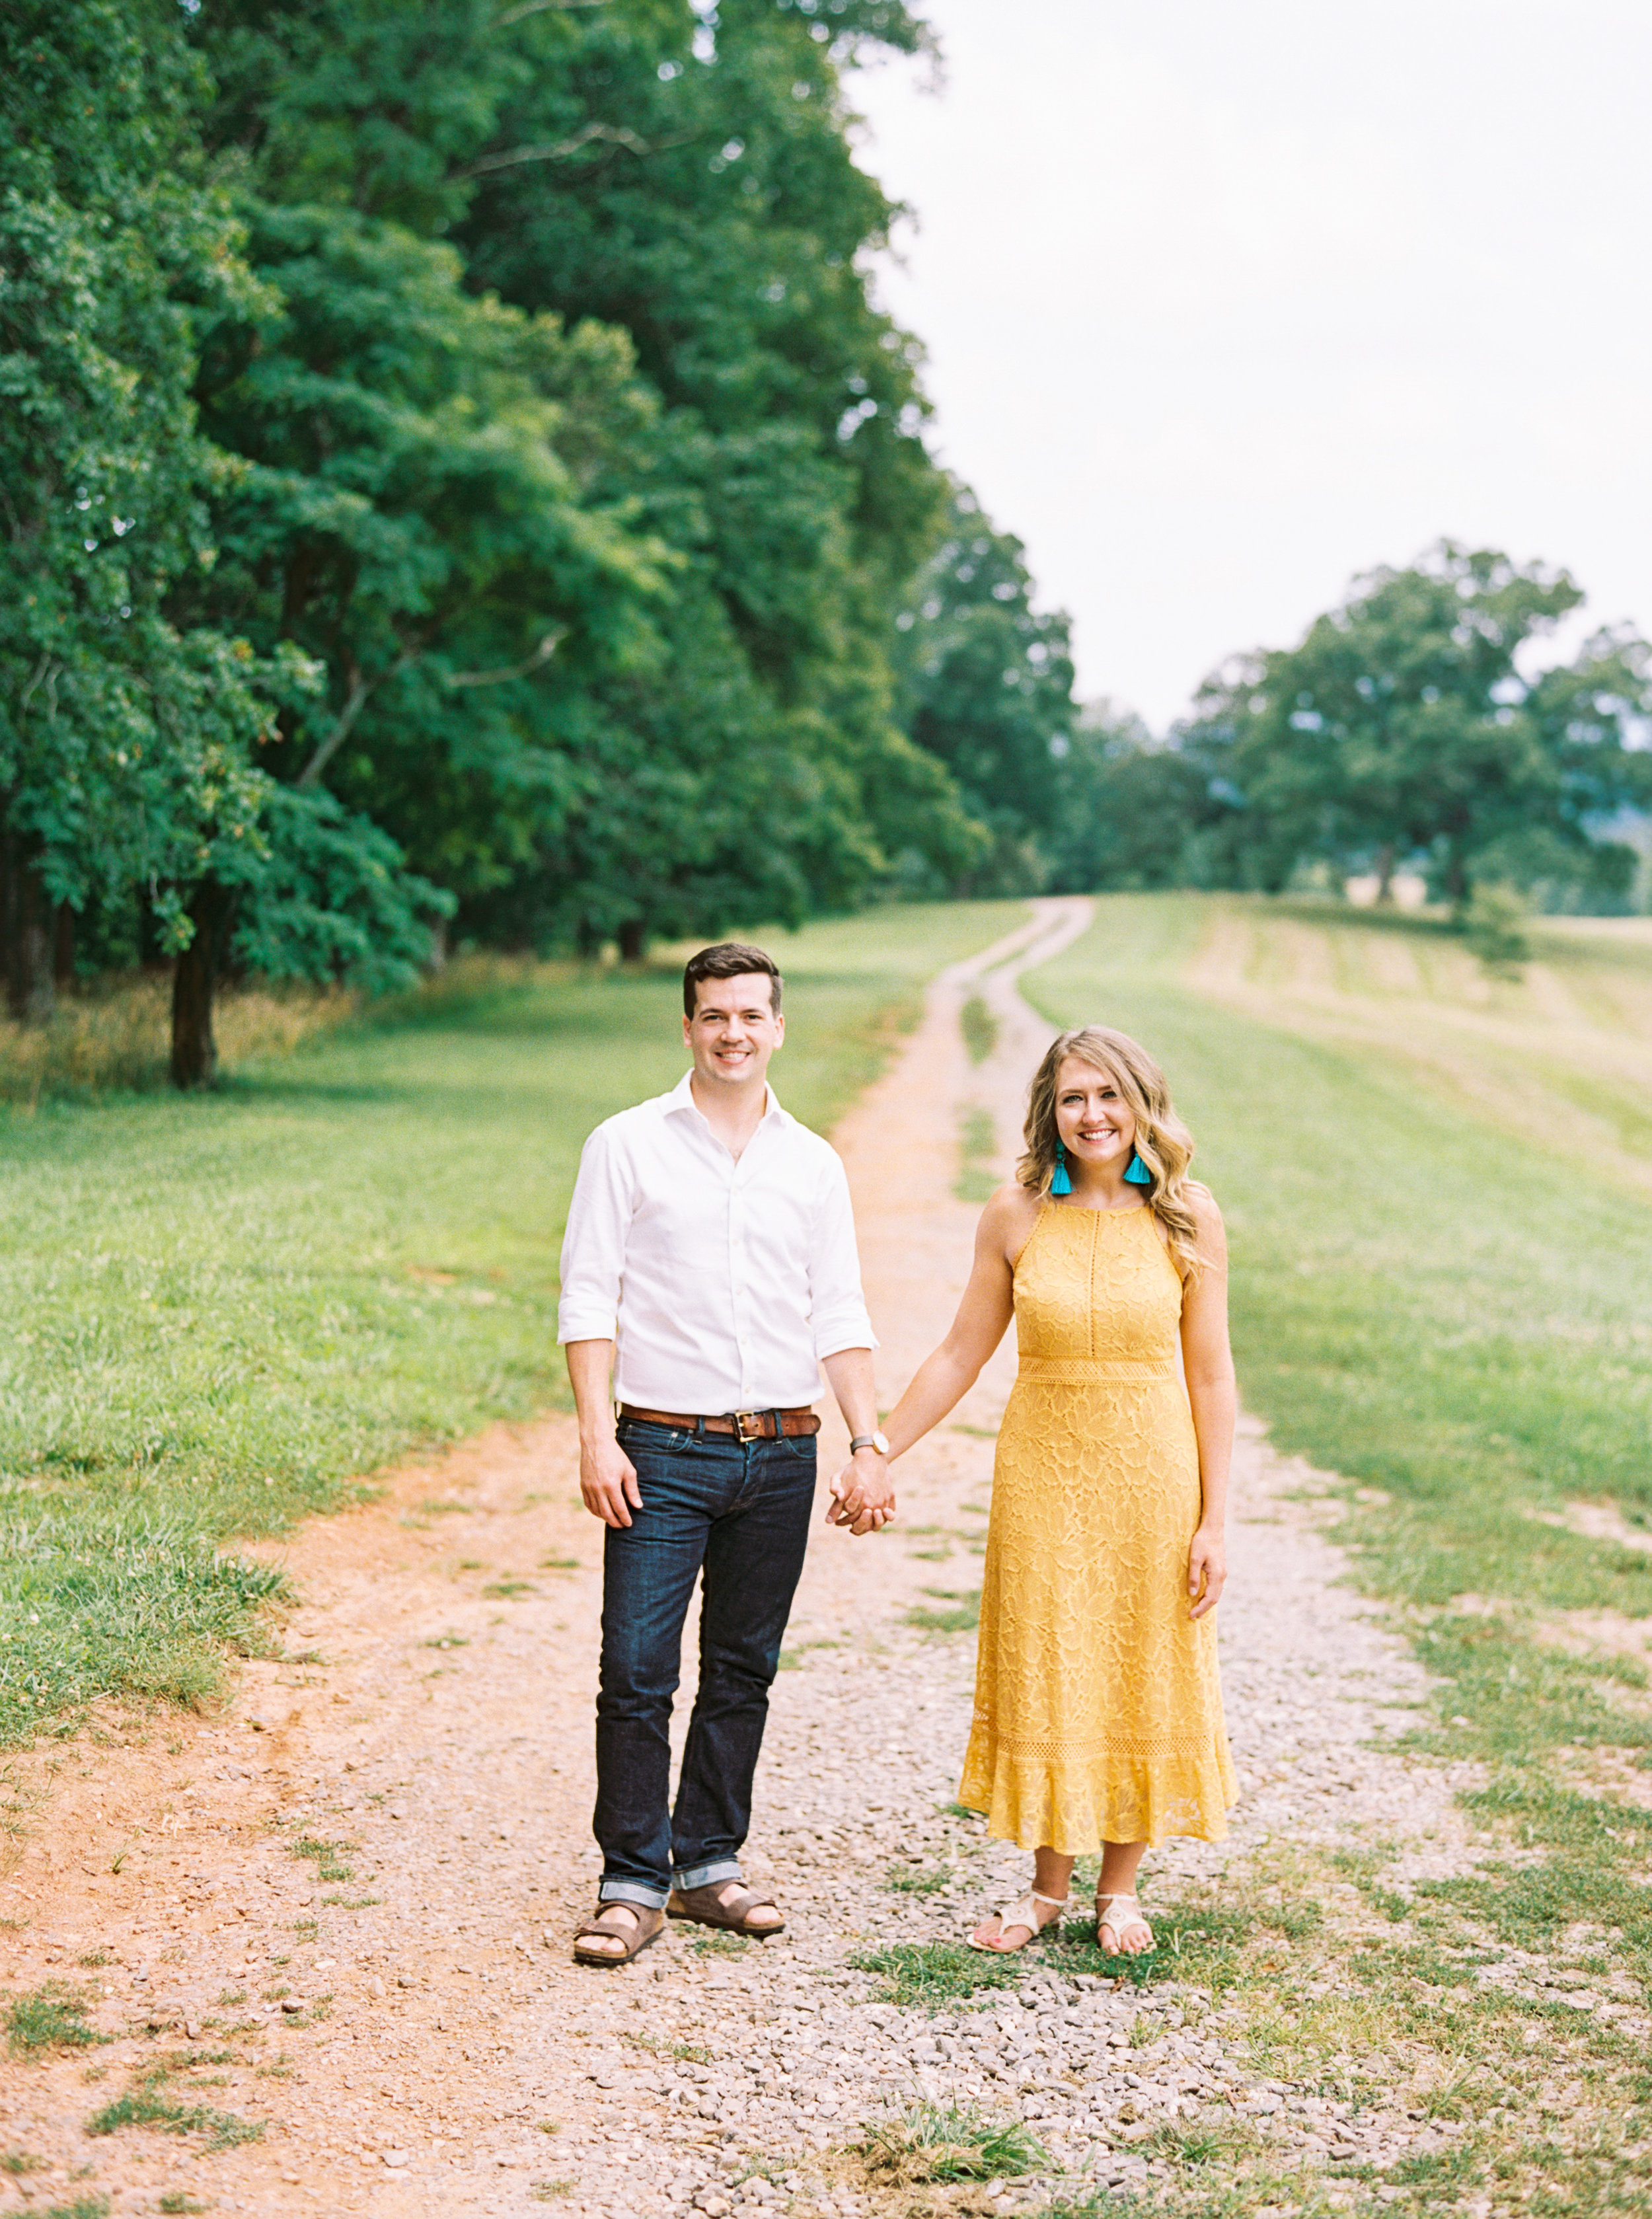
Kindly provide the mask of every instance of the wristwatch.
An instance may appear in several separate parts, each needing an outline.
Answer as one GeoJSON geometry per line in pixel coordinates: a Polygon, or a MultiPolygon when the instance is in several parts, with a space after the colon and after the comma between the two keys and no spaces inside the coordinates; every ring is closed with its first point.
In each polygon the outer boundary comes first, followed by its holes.
{"type": "Polygon", "coordinates": [[[870,1447],[881,1456],[887,1457],[890,1452],[889,1443],[886,1435],[880,1430],[869,1434],[857,1435],[851,1439],[849,1445],[852,1456],[862,1449],[870,1447]]]}

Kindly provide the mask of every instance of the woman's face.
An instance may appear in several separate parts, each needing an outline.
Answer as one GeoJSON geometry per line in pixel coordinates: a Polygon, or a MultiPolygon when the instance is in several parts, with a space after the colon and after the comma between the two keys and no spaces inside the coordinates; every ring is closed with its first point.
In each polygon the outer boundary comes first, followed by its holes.
{"type": "Polygon", "coordinates": [[[1121,1173],[1128,1162],[1135,1144],[1136,1118],[1110,1076],[1082,1059],[1071,1057],[1063,1060],[1058,1076],[1056,1116],[1059,1135],[1072,1161],[1072,1169],[1117,1167],[1121,1173]]]}

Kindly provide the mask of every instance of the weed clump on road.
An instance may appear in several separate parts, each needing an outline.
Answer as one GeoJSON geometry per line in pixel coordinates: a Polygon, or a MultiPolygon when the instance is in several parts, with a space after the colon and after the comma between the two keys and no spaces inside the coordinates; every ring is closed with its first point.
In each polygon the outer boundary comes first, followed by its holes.
{"type": "Polygon", "coordinates": [[[973,2108],[922,2103],[913,2107],[897,2119],[873,2121],[866,2126],[857,2148],[868,2173],[885,2184],[917,2185],[963,2182],[1020,2177],[1048,2162],[1043,2150],[1021,2122],[992,2121],[973,2108]]]}
{"type": "Polygon", "coordinates": [[[969,997],[963,1004],[960,1016],[960,1029],[972,1062],[978,1066],[991,1055],[997,1043],[1000,1030],[997,1019],[984,998],[978,994],[969,997]]]}
{"type": "Polygon", "coordinates": [[[936,2011],[979,1991],[1015,1987],[1026,1977],[1028,1967],[1017,1958],[975,1950],[957,1942],[897,1943],[852,1955],[848,1961],[852,1968],[879,1975],[885,1984],[883,2001],[936,2011]]]}
{"type": "Polygon", "coordinates": [[[202,2104],[182,2104],[164,2092],[167,2076],[164,2070],[146,2073],[134,2086],[96,2112],[86,2123],[85,2131],[92,2136],[108,2136],[127,2126],[151,2126],[177,2135],[201,2135],[210,2150],[220,2151],[264,2138],[265,2124],[202,2104]]]}
{"type": "Polygon", "coordinates": [[[926,1588],[922,1592],[951,1607],[941,1610],[924,1605],[914,1606],[904,1613],[904,1622],[917,1631],[940,1634],[973,1632],[979,1626],[980,1592],[978,1588],[960,1591],[926,1588]]]}
{"type": "Polygon", "coordinates": [[[86,2047],[109,2042],[114,2038],[97,2030],[87,2019],[93,1999],[89,1992],[53,1980],[32,1992],[12,1998],[4,2008],[3,2019],[13,2053],[86,2047]]]}

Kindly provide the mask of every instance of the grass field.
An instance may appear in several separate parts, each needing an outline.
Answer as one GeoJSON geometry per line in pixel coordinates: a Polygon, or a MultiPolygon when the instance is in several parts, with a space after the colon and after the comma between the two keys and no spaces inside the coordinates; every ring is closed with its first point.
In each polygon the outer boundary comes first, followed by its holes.
{"type": "MultiPolygon", "coordinates": [[[[189,1101],[154,1094],[0,1115],[0,1739],[114,1687],[190,1695],[214,1684],[219,1642],[251,1635],[271,1577],[220,1554],[214,1545],[339,1502],[353,1479],[409,1450],[561,1402],[565,1389],[555,1336],[557,1249],[581,1143],[602,1116],[674,1084],[683,1067],[679,973],[666,960],[640,975],[462,964],[438,988],[279,1057],[245,1065],[218,1094],[189,1101]]],[[[929,974],[1021,920],[1017,904],[904,908],[894,932],[885,912],[767,937],[787,974],[788,1042],[775,1066],[777,1091],[807,1122],[826,1127],[875,1072],[929,974]]]]}
{"type": "MultiPolygon", "coordinates": [[[[1268,1932],[1232,1975],[1251,2005],[1251,2042],[1289,2070],[1380,2082],[1400,2073],[1451,2083],[1453,2115],[1473,2124],[1450,2176],[1385,2185],[1389,2208],[1588,2214],[1645,2210],[1643,2142],[1652,2129],[1652,2073],[1610,2023],[1464,1989],[1465,1967],[1519,1947],[1548,1955],[1562,1980],[1652,2000],[1652,1704],[1646,1693],[1652,1537],[1652,923],[1567,920],[1539,928],[1533,960],[1518,977],[1494,976],[1436,923],[1230,897],[1109,898],[1089,935],[1027,984],[1053,1020],[1120,1024],[1163,1060],[1232,1234],[1234,1339],[1243,1393],[1282,1446],[1336,1474],[1361,1578],[1398,1605],[1441,1689],[1436,1716],[1419,1719],[1419,1744],[1483,1763],[1482,1784],[1465,1799],[1491,1845],[1475,1871],[1395,1895],[1382,1843],[1355,1843],[1335,1868],[1282,1852],[1265,1879],[1298,1907],[1351,1882],[1388,1938],[1352,1949],[1335,1924],[1283,1951],[1268,1932]]],[[[1247,2210],[1275,2191],[1237,2160],[1203,2174],[1211,2210],[1247,2210]]]]}

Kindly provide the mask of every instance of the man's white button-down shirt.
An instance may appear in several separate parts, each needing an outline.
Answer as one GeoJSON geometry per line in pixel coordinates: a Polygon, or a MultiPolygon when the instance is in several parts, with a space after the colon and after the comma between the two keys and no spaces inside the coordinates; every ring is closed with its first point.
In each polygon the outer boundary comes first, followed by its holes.
{"type": "Polygon", "coordinates": [[[558,1340],[615,1339],[615,1399],[671,1413],[705,1415],[807,1405],[819,1394],[819,1360],[848,1347],[876,1347],[862,1294],[848,1184],[841,1161],[829,1144],[784,1111],[769,1089],[764,1116],[737,1162],[695,1105],[687,1073],[673,1091],[619,1113],[599,1125],[585,1143],[562,1248],[558,1340]]]}

